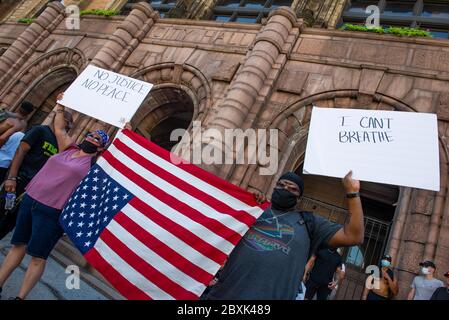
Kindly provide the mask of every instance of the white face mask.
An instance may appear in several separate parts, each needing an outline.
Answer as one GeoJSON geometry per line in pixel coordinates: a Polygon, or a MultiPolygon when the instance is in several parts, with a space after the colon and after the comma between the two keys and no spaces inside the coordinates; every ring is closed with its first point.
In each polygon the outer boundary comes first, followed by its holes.
{"type": "Polygon", "coordinates": [[[429,268],[423,267],[421,270],[421,272],[425,275],[429,275],[430,273],[430,272],[429,268]]]}

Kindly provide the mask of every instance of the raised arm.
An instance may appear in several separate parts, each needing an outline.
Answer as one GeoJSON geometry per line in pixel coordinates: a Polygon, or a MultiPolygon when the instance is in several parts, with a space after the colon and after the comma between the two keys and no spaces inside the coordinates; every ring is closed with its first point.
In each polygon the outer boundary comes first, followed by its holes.
{"type": "MultiPolygon", "coordinates": [[[[58,148],[60,152],[64,150],[76,141],[67,133],[66,127],[66,121],[64,115],[65,111],[65,107],[57,103],[56,108],[56,114],[54,120],[54,129],[58,144],[58,148]]],[[[63,96],[63,93],[60,93],[57,97],[57,101],[62,100],[63,96]]]]}
{"type": "MultiPolygon", "coordinates": [[[[348,212],[348,218],[344,227],[337,231],[334,236],[330,239],[329,244],[330,247],[345,247],[362,244],[364,240],[364,222],[362,204],[359,196],[347,198],[348,212]]],[[[352,170],[343,178],[342,182],[347,195],[348,194],[357,194],[360,190],[360,182],[356,180],[352,179],[352,170]]]]}
{"type": "Polygon", "coordinates": [[[0,135],[0,147],[2,146],[6,143],[10,136],[19,131],[23,129],[23,128],[20,124],[20,122],[15,119],[9,118],[6,120],[5,121],[8,126],[9,124],[9,129],[8,129],[0,135]]]}

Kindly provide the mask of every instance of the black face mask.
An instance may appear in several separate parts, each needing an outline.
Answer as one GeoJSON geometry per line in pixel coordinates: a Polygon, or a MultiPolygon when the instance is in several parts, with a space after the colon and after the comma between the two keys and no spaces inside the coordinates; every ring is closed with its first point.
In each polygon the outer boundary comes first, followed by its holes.
{"type": "Polygon", "coordinates": [[[92,154],[97,153],[98,149],[98,146],[86,140],[83,140],[78,146],[82,151],[88,154],[92,154]]]}
{"type": "Polygon", "coordinates": [[[277,188],[276,187],[273,191],[271,200],[273,208],[279,210],[284,210],[284,211],[293,207],[297,204],[298,199],[296,195],[285,189],[277,188]]]}

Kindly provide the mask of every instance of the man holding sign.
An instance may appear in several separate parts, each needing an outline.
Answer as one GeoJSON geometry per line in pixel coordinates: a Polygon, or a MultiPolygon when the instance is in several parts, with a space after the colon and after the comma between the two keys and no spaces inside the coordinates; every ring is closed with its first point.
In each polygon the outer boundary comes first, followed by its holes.
{"type": "MultiPolygon", "coordinates": [[[[357,245],[363,243],[364,237],[363,211],[359,195],[360,183],[352,178],[352,172],[348,173],[342,181],[346,194],[348,205],[348,215],[347,223],[343,226],[333,223],[322,217],[296,210],[296,206],[304,191],[304,182],[298,175],[290,172],[283,175],[277,183],[271,198],[272,203],[249,230],[231,254],[218,279],[217,284],[213,286],[204,298],[208,299],[269,300],[277,299],[286,300],[292,300],[296,297],[298,288],[304,273],[305,266],[310,255],[319,249],[328,247],[333,248],[357,245]]],[[[264,196],[258,195],[258,200],[264,202],[264,196]]]]}

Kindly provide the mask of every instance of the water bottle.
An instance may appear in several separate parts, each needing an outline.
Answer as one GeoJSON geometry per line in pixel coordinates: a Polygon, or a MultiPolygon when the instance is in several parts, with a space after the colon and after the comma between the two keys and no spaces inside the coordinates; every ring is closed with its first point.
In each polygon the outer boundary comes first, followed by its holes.
{"type": "Polygon", "coordinates": [[[5,210],[10,210],[14,208],[16,198],[16,194],[11,192],[8,192],[5,197],[5,210]]]}

